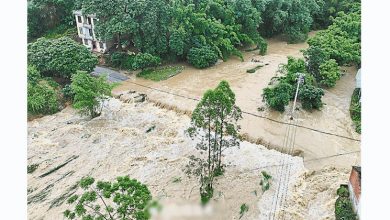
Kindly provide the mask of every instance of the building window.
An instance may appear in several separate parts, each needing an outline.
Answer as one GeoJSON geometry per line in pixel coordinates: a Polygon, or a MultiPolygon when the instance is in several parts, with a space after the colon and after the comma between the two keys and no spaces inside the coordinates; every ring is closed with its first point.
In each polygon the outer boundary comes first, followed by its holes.
{"type": "Polygon", "coordinates": [[[89,16],[87,19],[87,22],[90,26],[91,24],[91,18],[89,16]]]}
{"type": "Polygon", "coordinates": [[[87,45],[88,47],[88,40],[86,39],[84,39],[84,45],[87,45]]]}
{"type": "Polygon", "coordinates": [[[81,16],[77,16],[78,23],[82,23],[82,19],[81,16]]]}
{"type": "Polygon", "coordinates": [[[83,33],[83,28],[81,27],[79,27],[79,31],[82,36],[83,33]]]}
{"type": "Polygon", "coordinates": [[[89,36],[93,37],[93,34],[92,29],[89,29],[89,36]]]}
{"type": "Polygon", "coordinates": [[[104,44],[101,42],[99,42],[99,45],[101,49],[104,49],[104,44]]]}

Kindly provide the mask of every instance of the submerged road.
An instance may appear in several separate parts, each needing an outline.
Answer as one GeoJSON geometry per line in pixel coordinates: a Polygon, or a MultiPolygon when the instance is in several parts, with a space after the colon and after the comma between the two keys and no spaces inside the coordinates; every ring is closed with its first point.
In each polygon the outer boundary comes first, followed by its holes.
{"type": "Polygon", "coordinates": [[[111,82],[121,82],[127,80],[128,78],[126,75],[119,72],[105,67],[97,66],[96,66],[94,70],[93,70],[91,74],[97,76],[103,75],[106,74],[107,76],[107,80],[111,82]]]}

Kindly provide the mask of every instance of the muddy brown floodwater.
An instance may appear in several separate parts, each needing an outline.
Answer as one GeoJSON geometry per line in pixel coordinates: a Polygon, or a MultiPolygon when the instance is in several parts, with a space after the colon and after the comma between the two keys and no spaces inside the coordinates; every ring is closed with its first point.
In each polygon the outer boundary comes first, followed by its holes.
{"type": "MultiPolygon", "coordinates": [[[[284,114],[265,108],[263,112],[258,111],[258,107],[266,107],[262,100],[262,89],[267,87],[272,77],[276,76],[278,68],[281,63],[287,63],[287,56],[302,57],[301,50],[308,47],[307,43],[289,44],[277,38],[268,39],[268,50],[267,55],[263,56],[258,55],[258,51],[244,52],[244,63],[234,57],[225,62],[219,62],[214,66],[210,68],[199,70],[183,63],[177,65],[185,65],[185,71],[169,79],[159,82],[154,82],[131,75],[130,79],[115,89],[113,93],[119,93],[130,89],[146,93],[151,101],[157,103],[162,107],[167,106],[182,111],[192,111],[198,102],[196,101],[157,91],[134,84],[135,83],[166,91],[183,96],[200,99],[206,90],[214,87],[222,80],[227,80],[235,93],[238,106],[244,111],[261,115],[280,121],[287,122],[289,117],[287,110],[284,114]],[[253,73],[246,73],[247,69],[255,67],[260,64],[268,64],[253,73]],[[262,62],[252,62],[253,58],[262,62]]],[[[350,67],[344,67],[345,72],[334,88],[325,90],[323,100],[325,104],[321,111],[308,112],[303,110],[296,111],[296,117],[299,125],[360,140],[360,135],[356,133],[349,115],[349,106],[355,83],[356,68],[350,67]]],[[[297,128],[294,151],[301,152],[306,162],[305,166],[311,169],[319,169],[329,164],[346,168],[360,163],[360,153],[349,153],[360,151],[360,142],[353,140],[325,134],[302,128],[297,128]],[[331,157],[338,154],[347,154],[343,156],[331,157]]],[[[241,123],[242,129],[241,133],[245,134],[252,139],[283,152],[283,139],[286,130],[284,125],[250,115],[244,114],[241,123]]],[[[310,36],[315,33],[311,31],[310,36]]]]}
{"type": "Polygon", "coordinates": [[[162,109],[149,102],[137,103],[124,103],[112,97],[103,110],[102,115],[91,120],[81,116],[70,106],[58,113],[28,122],[28,165],[39,164],[38,168],[28,176],[27,202],[29,220],[52,220],[63,219],[63,211],[70,207],[65,199],[76,192],[77,181],[88,174],[99,180],[113,180],[118,176],[128,175],[147,185],[153,196],[164,208],[152,218],[157,220],[210,219],[222,220],[229,219],[239,219],[240,205],[246,203],[250,208],[241,219],[269,219],[270,214],[275,213],[276,218],[284,216],[288,219],[317,220],[334,219],[334,203],[336,199],[336,189],[347,180],[349,170],[331,167],[327,167],[315,172],[309,171],[305,168],[301,157],[294,157],[244,141],[240,143],[240,148],[231,148],[225,151],[224,162],[227,166],[225,174],[217,178],[214,185],[214,197],[205,208],[200,205],[198,182],[195,178],[188,178],[182,170],[188,162],[188,156],[195,153],[195,142],[185,135],[184,131],[189,125],[190,121],[188,115],[179,115],[175,112],[162,109]],[[280,193],[279,184],[289,189],[284,205],[272,210],[272,205],[276,195],[280,193]],[[278,171],[281,161],[291,162],[290,182],[282,181],[278,171]],[[260,171],[265,171],[272,176],[270,189],[263,193],[260,184],[260,171]]]}

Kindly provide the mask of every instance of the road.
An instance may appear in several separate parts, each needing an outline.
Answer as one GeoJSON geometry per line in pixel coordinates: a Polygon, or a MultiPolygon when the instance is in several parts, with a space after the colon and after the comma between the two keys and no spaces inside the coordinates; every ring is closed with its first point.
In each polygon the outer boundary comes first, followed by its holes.
{"type": "Polygon", "coordinates": [[[108,76],[108,81],[113,82],[121,82],[127,80],[128,78],[126,75],[119,72],[105,67],[97,66],[96,66],[92,73],[92,75],[98,76],[100,75],[107,74],[108,76]]]}

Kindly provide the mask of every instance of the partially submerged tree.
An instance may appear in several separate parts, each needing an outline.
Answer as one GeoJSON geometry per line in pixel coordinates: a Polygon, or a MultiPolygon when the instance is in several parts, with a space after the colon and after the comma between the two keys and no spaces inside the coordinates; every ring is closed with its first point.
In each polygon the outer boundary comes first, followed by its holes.
{"type": "Polygon", "coordinates": [[[105,76],[101,76],[97,78],[93,77],[88,73],[84,71],[77,71],[77,73],[72,76],[71,88],[74,94],[73,102],[73,106],[75,109],[79,109],[82,114],[88,115],[92,118],[99,116],[101,112],[103,105],[104,100],[111,96],[112,85],[107,82],[105,76]]]}
{"type": "Polygon", "coordinates": [[[187,130],[190,137],[194,139],[197,138],[197,148],[200,154],[196,156],[192,155],[186,171],[188,175],[193,175],[199,177],[200,185],[200,191],[202,203],[206,203],[213,195],[213,185],[214,177],[223,174],[222,152],[226,149],[232,147],[239,146],[238,136],[238,132],[240,128],[237,124],[238,120],[242,118],[240,108],[235,105],[235,95],[226,81],[221,81],[215,90],[208,90],[204,95],[202,99],[198,104],[193,113],[191,119],[191,127],[187,130]]]}
{"type": "Polygon", "coordinates": [[[75,204],[73,210],[68,209],[64,212],[64,216],[68,219],[74,219],[77,217],[84,220],[121,220],[128,219],[145,220],[150,218],[150,208],[156,205],[156,203],[152,202],[152,196],[147,186],[134,179],[132,179],[127,176],[117,177],[116,182],[99,181],[95,184],[94,178],[90,177],[85,177],[80,180],[79,186],[83,191],[82,195],[73,195],[67,200],[68,204],[75,204]]]}

